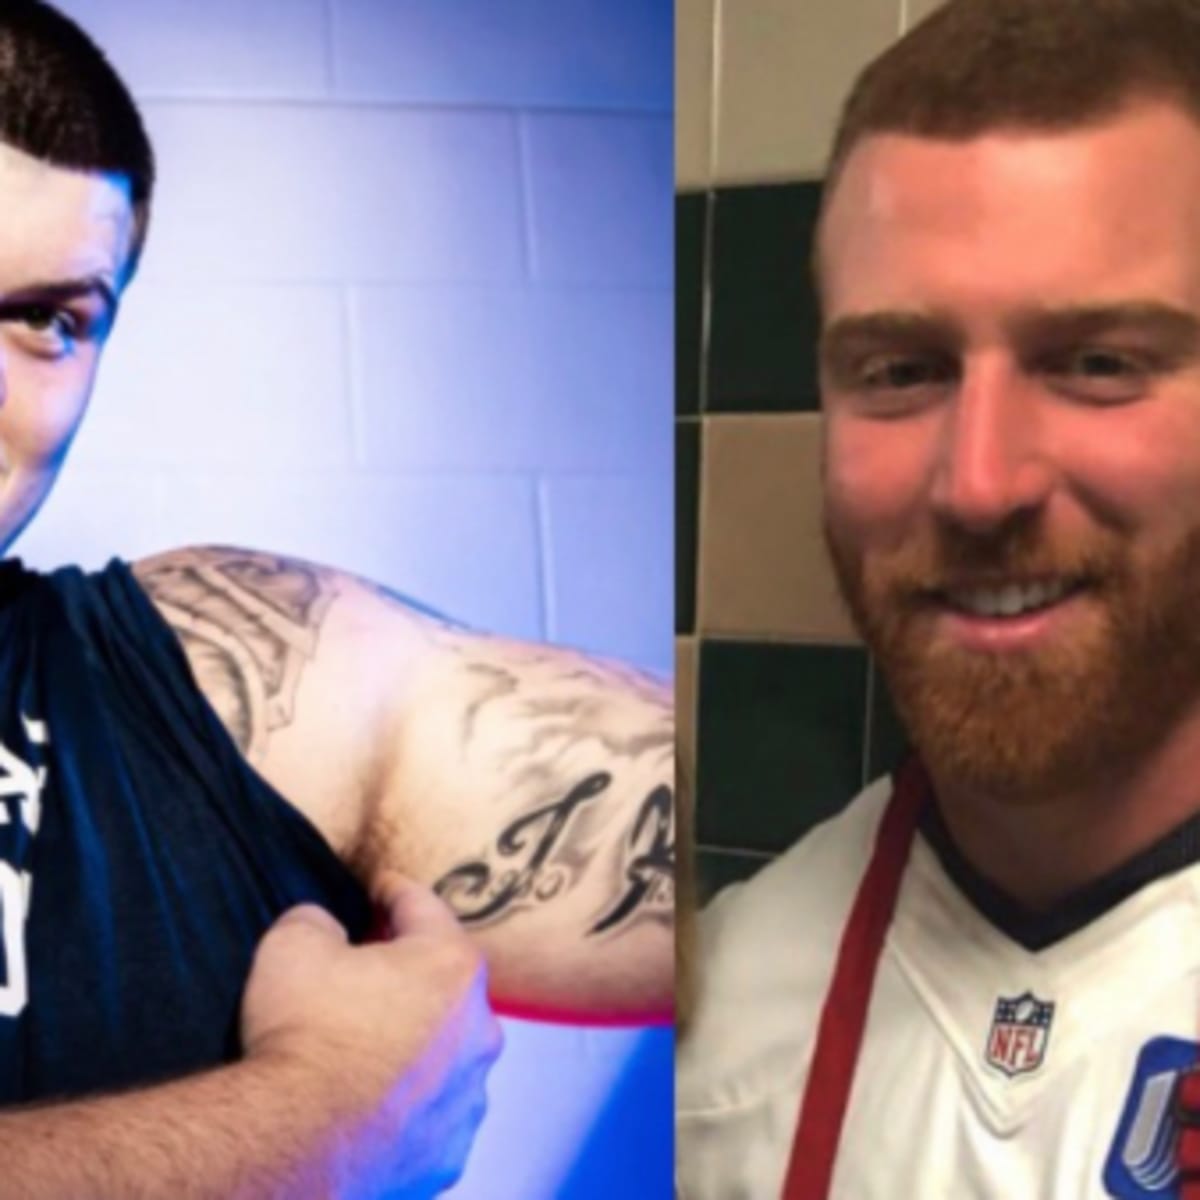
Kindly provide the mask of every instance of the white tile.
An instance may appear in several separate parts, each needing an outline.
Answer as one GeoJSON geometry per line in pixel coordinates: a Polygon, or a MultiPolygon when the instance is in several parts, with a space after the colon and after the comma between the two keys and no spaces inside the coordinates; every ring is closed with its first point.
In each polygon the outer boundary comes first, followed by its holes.
{"type": "Polygon", "coordinates": [[[672,297],[669,292],[575,291],[529,291],[490,289],[380,288],[357,288],[354,299],[367,464],[415,469],[657,472],[672,454],[672,297]]]}
{"type": "Polygon", "coordinates": [[[552,639],[603,655],[632,662],[644,668],[670,676],[673,668],[673,508],[672,471],[665,460],[658,475],[646,478],[547,479],[544,484],[548,518],[552,639]]]}
{"type": "Polygon", "coordinates": [[[714,0],[677,0],[675,40],[675,182],[679,190],[707,188],[712,179],[712,113],[714,58],[714,0]]]}
{"type": "Polygon", "coordinates": [[[309,286],[176,286],[136,280],[125,294],[121,316],[102,364],[97,391],[74,453],[75,462],[95,466],[122,464],[133,466],[192,465],[331,466],[351,461],[351,427],[342,298],[338,289],[309,286]]]}
{"type": "Polygon", "coordinates": [[[85,28],[108,55],[136,95],[261,95],[319,96],[327,93],[327,48],[325,0],[209,0],[119,0],[56,0],[57,4],[85,28]]]}
{"type": "Polygon", "coordinates": [[[606,283],[670,287],[673,281],[673,127],[670,119],[615,116],[535,115],[524,118],[530,197],[530,222],[534,278],[544,281],[606,283]]]}
{"type": "Polygon", "coordinates": [[[671,104],[672,50],[672,5],[668,0],[456,0],[335,0],[335,78],[339,95],[421,103],[623,108],[669,111],[671,104]]]}
{"type": "Polygon", "coordinates": [[[248,471],[211,472],[173,471],[161,519],[154,521],[158,542],[144,550],[207,542],[220,542],[287,553],[361,574],[477,627],[524,638],[543,639],[533,484],[521,479],[358,477],[338,473],[276,474],[248,471]]]}
{"type": "Polygon", "coordinates": [[[146,106],[150,127],[159,149],[161,182],[145,265],[146,275],[179,283],[202,279],[273,281],[311,280],[516,279],[523,270],[516,133],[512,118],[498,114],[403,111],[358,107],[157,103],[146,106]]]}
{"type": "Polygon", "coordinates": [[[801,0],[729,0],[721,5],[718,94],[719,110],[716,149],[716,178],[723,183],[818,177],[823,173],[838,113],[851,84],[863,66],[895,38],[901,21],[897,0],[801,0]]]}

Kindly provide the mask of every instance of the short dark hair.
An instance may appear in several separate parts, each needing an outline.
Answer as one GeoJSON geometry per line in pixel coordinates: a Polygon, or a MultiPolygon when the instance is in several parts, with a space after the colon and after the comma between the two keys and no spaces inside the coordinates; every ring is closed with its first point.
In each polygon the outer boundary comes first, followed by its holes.
{"type": "Polygon", "coordinates": [[[1200,123],[1200,0],[949,0],[873,61],[859,77],[843,108],[826,177],[831,186],[852,148],[869,133],[904,133],[935,138],[966,139],[1000,126],[1040,130],[1064,129],[1101,121],[1138,96],[1172,99],[1200,123]]]}
{"type": "Polygon", "coordinates": [[[70,169],[120,174],[128,180],[135,221],[133,245],[122,276],[127,280],[134,273],[146,237],[155,172],[154,153],[132,95],[102,51],[76,23],[41,0],[0,0],[0,142],[54,165],[70,169]]]}

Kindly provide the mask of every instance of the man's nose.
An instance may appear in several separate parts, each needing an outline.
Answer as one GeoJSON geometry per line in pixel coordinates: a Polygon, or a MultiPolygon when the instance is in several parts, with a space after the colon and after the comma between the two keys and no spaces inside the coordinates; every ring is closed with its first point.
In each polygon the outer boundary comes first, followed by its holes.
{"type": "Polygon", "coordinates": [[[953,402],[946,407],[931,498],[936,515],[968,532],[987,533],[1004,525],[1018,515],[1032,513],[1044,504],[1053,486],[1054,473],[1045,438],[1043,399],[1033,381],[1022,378],[1018,370],[1006,362],[987,362],[966,369],[953,402]]]}

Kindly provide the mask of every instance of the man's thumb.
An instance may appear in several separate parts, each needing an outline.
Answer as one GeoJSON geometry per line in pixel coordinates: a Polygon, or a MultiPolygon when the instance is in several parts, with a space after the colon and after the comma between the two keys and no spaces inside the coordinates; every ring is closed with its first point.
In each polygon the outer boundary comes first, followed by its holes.
{"type": "Polygon", "coordinates": [[[334,937],[343,942],[348,940],[347,932],[341,923],[325,909],[313,903],[305,903],[293,907],[284,912],[274,923],[272,930],[309,928],[323,937],[334,937]]]}
{"type": "Polygon", "coordinates": [[[378,878],[372,888],[373,899],[384,909],[390,922],[392,936],[454,932],[461,932],[457,919],[449,908],[432,890],[394,871],[385,871],[378,878]]]}

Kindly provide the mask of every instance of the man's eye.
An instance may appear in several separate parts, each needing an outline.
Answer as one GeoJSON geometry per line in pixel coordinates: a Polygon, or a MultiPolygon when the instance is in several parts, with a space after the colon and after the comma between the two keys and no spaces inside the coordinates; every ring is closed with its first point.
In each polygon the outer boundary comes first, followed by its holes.
{"type": "Polygon", "coordinates": [[[945,360],[914,356],[891,356],[871,359],[863,364],[859,374],[862,386],[869,390],[900,391],[947,383],[953,378],[953,366],[945,360]]]}
{"type": "Polygon", "coordinates": [[[1155,373],[1154,365],[1143,356],[1129,352],[1101,347],[1085,347],[1051,357],[1044,365],[1044,370],[1052,385],[1067,392],[1075,392],[1088,399],[1118,401],[1136,398],[1146,389],[1155,373]]]}
{"type": "Polygon", "coordinates": [[[75,337],[77,330],[77,323],[73,314],[68,311],[49,305],[28,305],[14,314],[27,326],[36,332],[53,333],[66,338],[75,337]]]}
{"type": "Polygon", "coordinates": [[[1087,349],[1077,353],[1067,359],[1066,366],[1069,372],[1096,378],[1115,378],[1138,372],[1141,366],[1127,356],[1115,352],[1098,349],[1087,349]]]}

